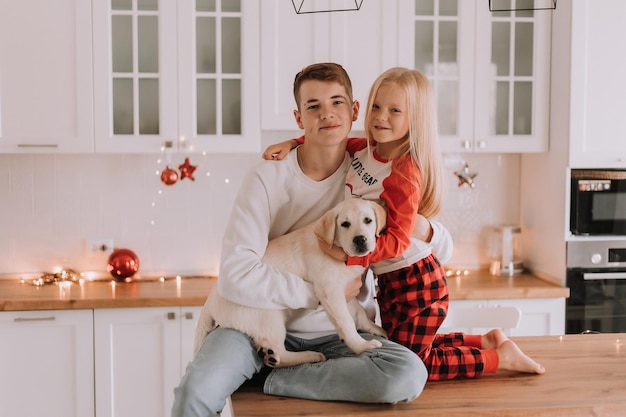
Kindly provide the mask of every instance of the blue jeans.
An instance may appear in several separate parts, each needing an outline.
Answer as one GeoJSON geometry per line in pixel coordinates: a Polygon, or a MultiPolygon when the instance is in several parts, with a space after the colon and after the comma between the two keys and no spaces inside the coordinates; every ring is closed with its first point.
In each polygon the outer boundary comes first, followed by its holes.
{"type": "MultiPolygon", "coordinates": [[[[427,380],[427,370],[417,355],[403,346],[370,334],[361,334],[366,339],[377,338],[382,341],[383,346],[356,356],[335,334],[311,340],[298,338],[288,335],[285,343],[288,351],[313,350],[322,352],[328,358],[326,362],[310,364],[272,370],[265,381],[264,390],[265,394],[329,401],[336,400],[369,403],[393,403],[412,400],[419,396],[427,380]]],[[[250,339],[242,333],[229,329],[217,328],[208,334],[197,356],[189,364],[179,386],[175,390],[175,398],[172,413],[172,417],[218,416],[225,405],[226,400],[237,388],[261,369],[263,365],[250,339]]]]}

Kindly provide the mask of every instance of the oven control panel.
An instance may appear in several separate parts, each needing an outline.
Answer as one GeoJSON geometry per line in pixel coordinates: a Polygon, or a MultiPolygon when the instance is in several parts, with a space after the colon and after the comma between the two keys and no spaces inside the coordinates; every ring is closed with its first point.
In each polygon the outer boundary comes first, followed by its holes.
{"type": "Polygon", "coordinates": [[[615,240],[597,241],[571,241],[567,242],[567,268],[626,268],[626,241],[622,240],[615,240]]]}

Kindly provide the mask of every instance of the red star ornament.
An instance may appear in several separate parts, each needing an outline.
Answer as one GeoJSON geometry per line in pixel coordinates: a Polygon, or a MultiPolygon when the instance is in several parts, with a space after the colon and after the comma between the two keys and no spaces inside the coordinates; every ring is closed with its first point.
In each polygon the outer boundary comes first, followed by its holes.
{"type": "Polygon", "coordinates": [[[186,158],[184,163],[178,166],[181,174],[181,180],[188,178],[193,181],[195,181],[195,178],[193,176],[194,171],[197,169],[197,166],[191,165],[189,159],[190,158],[186,158]]]}

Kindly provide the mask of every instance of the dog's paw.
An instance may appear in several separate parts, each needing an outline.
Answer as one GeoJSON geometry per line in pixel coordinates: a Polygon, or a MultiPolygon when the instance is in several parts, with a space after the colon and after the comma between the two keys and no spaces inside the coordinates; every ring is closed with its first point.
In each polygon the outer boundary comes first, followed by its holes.
{"type": "Polygon", "coordinates": [[[355,348],[351,348],[353,349],[355,353],[359,354],[365,351],[374,349],[382,346],[382,342],[376,339],[371,339],[373,340],[363,340],[363,342],[359,343],[355,348]]]}
{"type": "Polygon", "coordinates": [[[319,352],[311,352],[311,353],[313,356],[310,360],[311,363],[324,362],[327,360],[325,355],[319,352]]]}
{"type": "Polygon", "coordinates": [[[380,347],[382,347],[382,342],[376,339],[371,339],[373,340],[366,341],[367,347],[368,345],[368,350],[380,347]]]}
{"type": "Polygon", "coordinates": [[[278,367],[280,363],[280,357],[273,349],[269,348],[260,347],[257,352],[258,355],[262,360],[266,366],[273,368],[278,367]]]}
{"type": "Polygon", "coordinates": [[[376,326],[371,332],[372,334],[388,339],[388,335],[386,331],[380,327],[378,326],[376,326]]]}

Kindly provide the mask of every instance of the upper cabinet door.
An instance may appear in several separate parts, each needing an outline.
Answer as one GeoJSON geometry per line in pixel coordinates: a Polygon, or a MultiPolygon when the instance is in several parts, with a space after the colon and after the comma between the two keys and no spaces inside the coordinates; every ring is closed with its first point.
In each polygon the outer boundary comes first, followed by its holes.
{"type": "Polygon", "coordinates": [[[474,124],[474,89],[476,44],[475,39],[476,24],[474,2],[434,0],[423,2],[402,2],[400,6],[400,29],[402,33],[399,46],[401,51],[400,62],[401,66],[418,69],[428,76],[436,93],[439,119],[439,132],[443,150],[469,151],[473,148],[474,124]]]}
{"type": "Polygon", "coordinates": [[[626,56],[620,48],[615,47],[626,35],[626,26],[624,20],[626,13],[626,2],[619,0],[577,0],[572,2],[571,58],[570,166],[582,168],[626,168],[626,128],[624,121],[626,102],[626,56]]]}
{"type": "MultiPolygon", "coordinates": [[[[437,94],[440,136],[443,152],[540,152],[548,150],[548,126],[551,11],[490,12],[487,2],[472,2],[453,0],[434,0],[423,2],[400,2],[400,51],[400,65],[419,69],[429,75],[437,94]]],[[[532,7],[532,1],[504,0],[497,3],[501,9],[532,7]]]]}
{"type": "Polygon", "coordinates": [[[363,130],[364,107],[373,81],[386,69],[397,65],[398,19],[397,1],[365,0],[359,11],[296,14],[293,3],[282,0],[264,0],[261,9],[261,101],[262,126],[264,130],[298,130],[293,114],[296,105],[293,95],[293,81],[296,74],[305,66],[320,62],[333,62],[343,65],[352,80],[354,98],[361,103],[360,118],[354,123],[353,130],[363,130]]]}
{"type": "Polygon", "coordinates": [[[258,97],[258,2],[242,2],[234,0],[166,0],[94,0],[94,60],[96,123],[96,152],[158,152],[169,142],[176,151],[195,152],[258,152],[260,144],[258,97]]]}
{"type": "Polygon", "coordinates": [[[215,153],[260,152],[260,77],[259,73],[260,45],[259,40],[260,24],[259,9],[261,1],[221,0],[178,0],[178,76],[179,124],[178,128],[179,148],[195,151],[215,153]]]}
{"type": "Polygon", "coordinates": [[[91,23],[91,2],[80,0],[32,0],[24,1],[0,0],[0,152],[7,153],[34,152],[91,152],[93,148],[93,107],[91,23]]]}
{"type": "Polygon", "coordinates": [[[93,13],[94,31],[95,134],[96,152],[158,152],[167,140],[176,143],[178,137],[178,109],[176,67],[177,58],[176,29],[176,3],[172,1],[145,0],[95,0],[93,13]]]}
{"type": "MultiPolygon", "coordinates": [[[[475,150],[487,152],[547,152],[549,143],[549,131],[551,28],[552,10],[525,10],[505,12],[489,12],[486,5],[474,2],[477,7],[476,20],[475,127],[475,150]]],[[[520,9],[534,7],[534,3],[545,5],[545,1],[519,0],[500,0],[497,4],[520,9]]]]}

